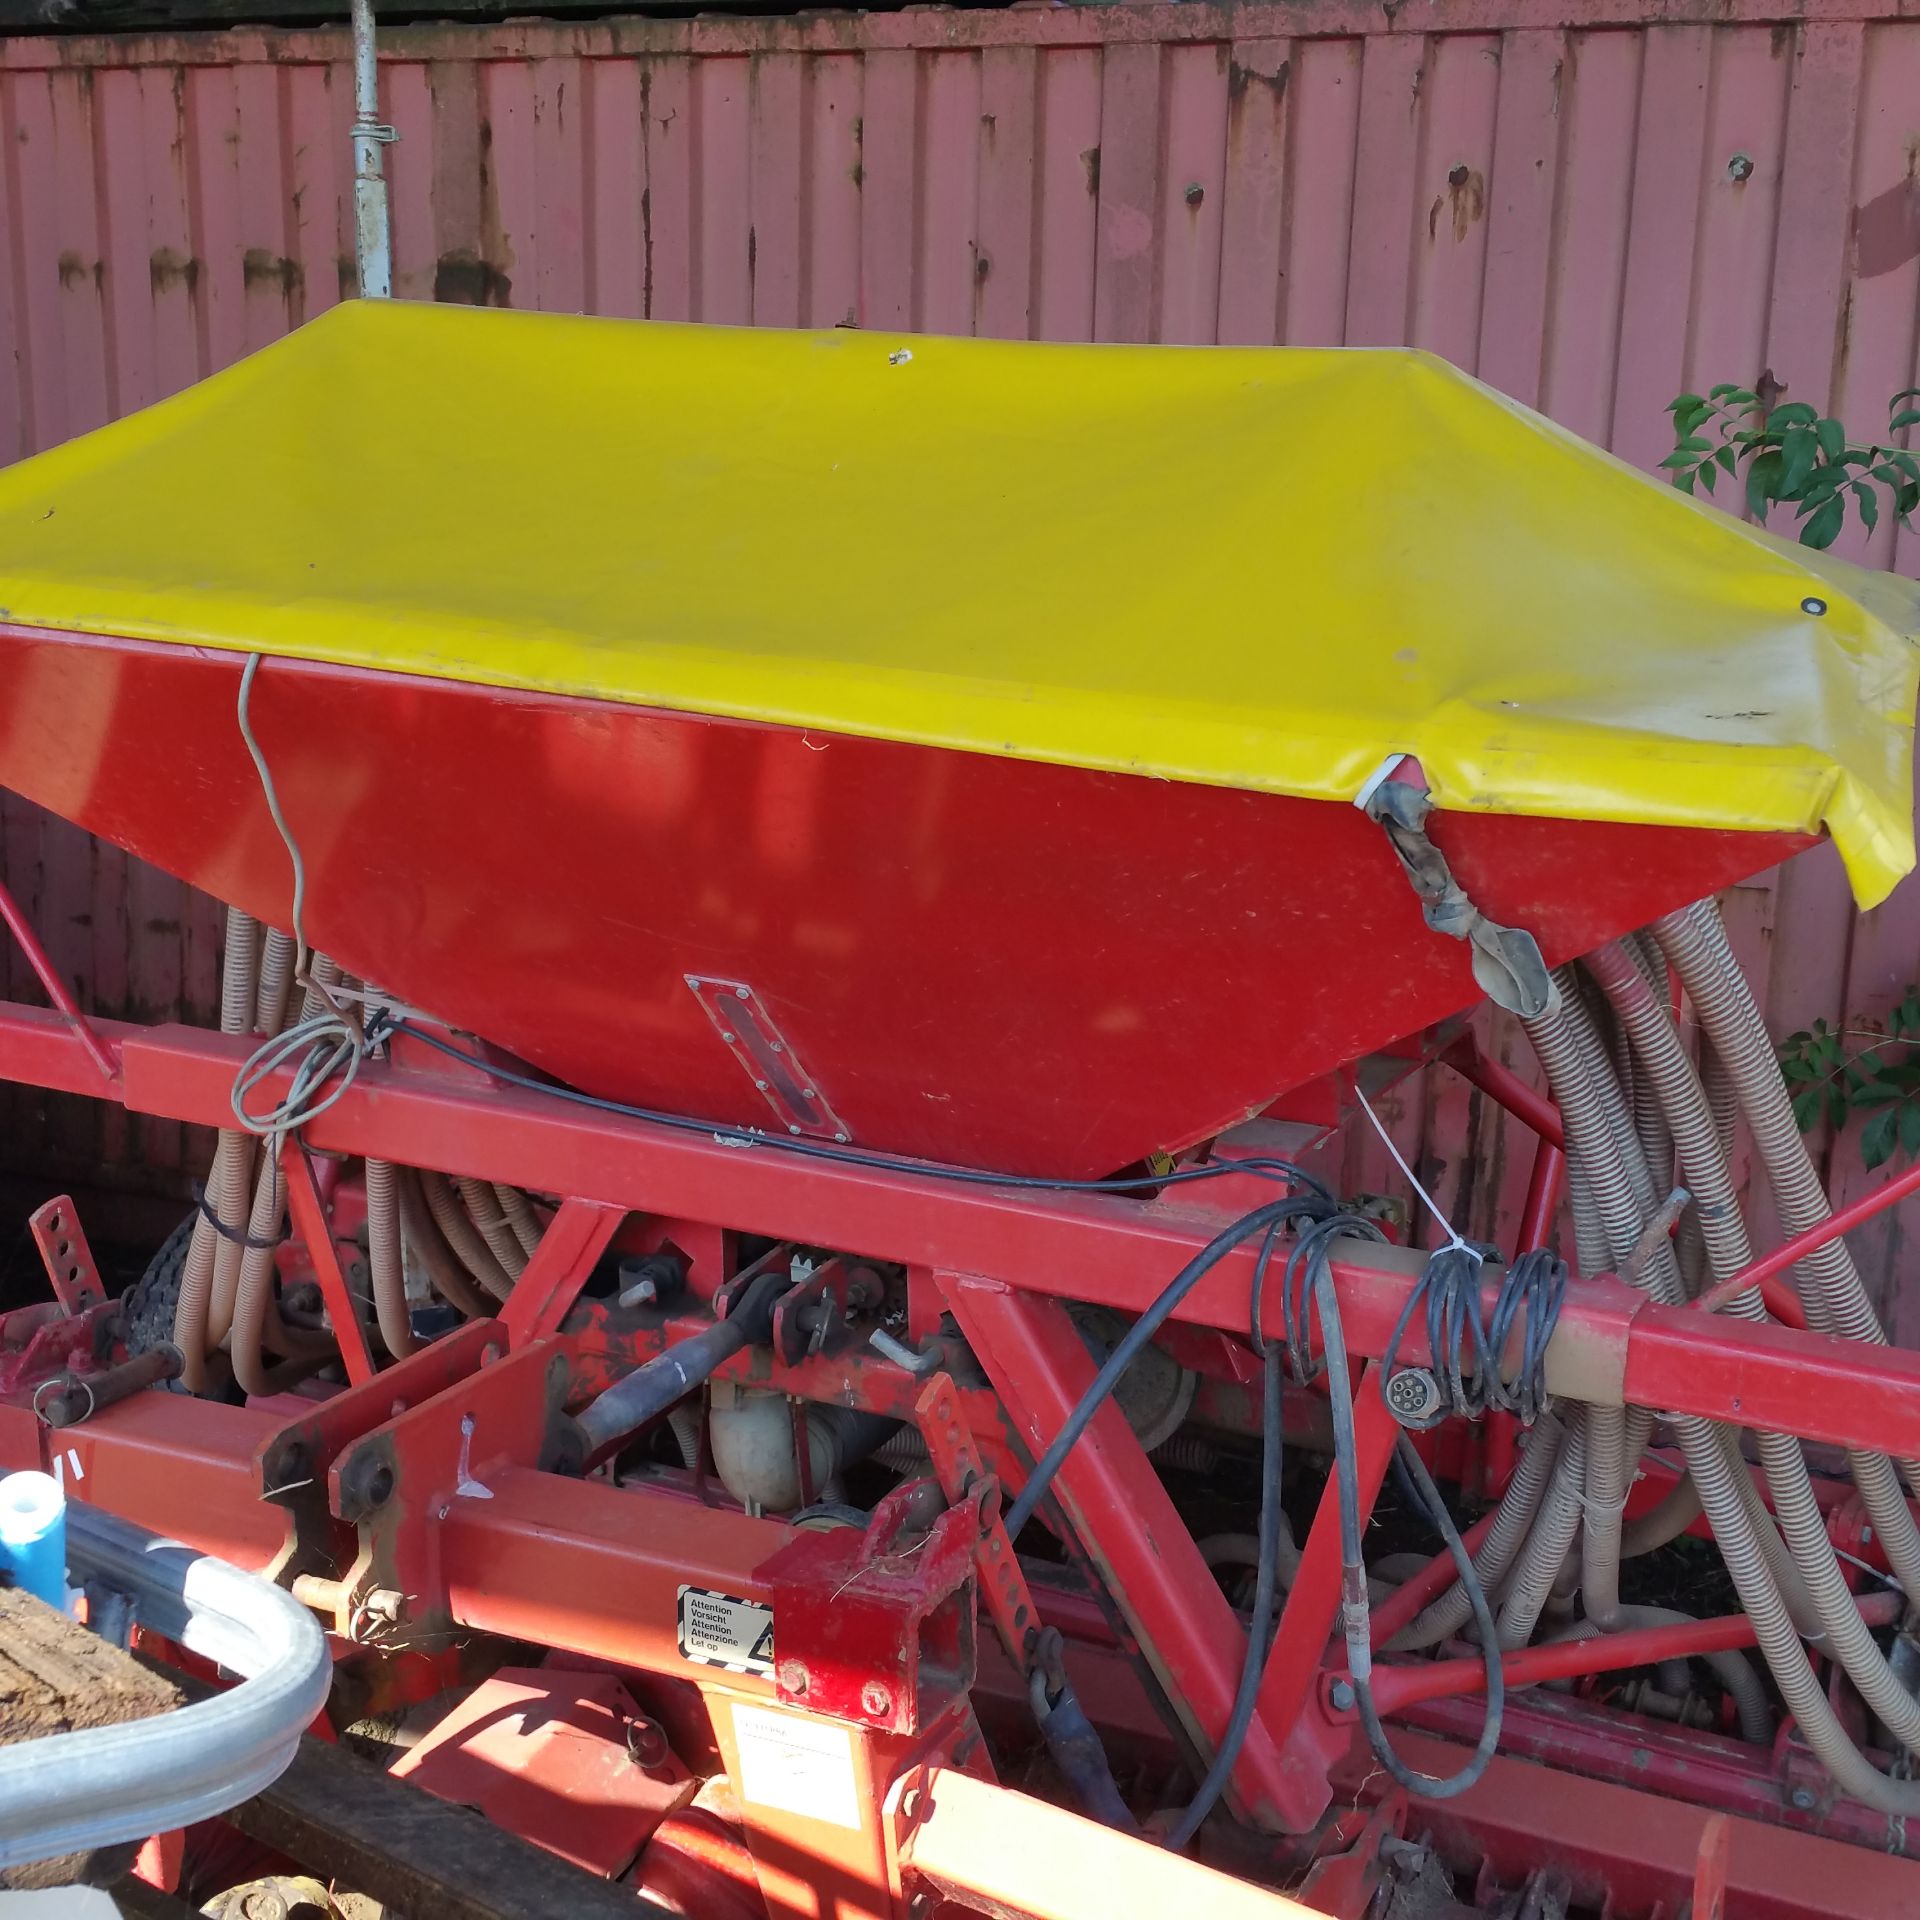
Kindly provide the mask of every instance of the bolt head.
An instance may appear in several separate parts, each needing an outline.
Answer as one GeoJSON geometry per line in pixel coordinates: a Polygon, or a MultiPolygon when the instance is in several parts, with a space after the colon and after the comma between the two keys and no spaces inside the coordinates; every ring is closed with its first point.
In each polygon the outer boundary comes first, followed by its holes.
{"type": "Polygon", "coordinates": [[[877,1716],[888,1714],[892,1706],[892,1697],[887,1687],[878,1681],[868,1681],[862,1689],[862,1706],[867,1713],[877,1716]]]}
{"type": "Polygon", "coordinates": [[[1799,1786],[1792,1789],[1790,1796],[1790,1803],[1795,1809],[1804,1811],[1811,1810],[1815,1804],[1815,1794],[1809,1787],[1799,1786]]]}
{"type": "Polygon", "coordinates": [[[780,1661],[777,1671],[778,1684],[791,1695],[802,1696],[808,1691],[810,1676],[803,1662],[792,1659],[780,1661]]]}
{"type": "Polygon", "coordinates": [[[1821,598],[1814,596],[1810,596],[1803,599],[1801,606],[1802,611],[1812,616],[1817,617],[1823,616],[1827,610],[1827,603],[1821,598]]]}
{"type": "Polygon", "coordinates": [[[739,986],[734,989],[736,998],[744,1000],[749,999],[749,989],[745,986],[739,986]]]}
{"type": "Polygon", "coordinates": [[[1355,1707],[1357,1698],[1355,1690],[1349,1681],[1343,1679],[1334,1681],[1330,1690],[1330,1701],[1335,1710],[1343,1712],[1350,1711],[1355,1707]]]}

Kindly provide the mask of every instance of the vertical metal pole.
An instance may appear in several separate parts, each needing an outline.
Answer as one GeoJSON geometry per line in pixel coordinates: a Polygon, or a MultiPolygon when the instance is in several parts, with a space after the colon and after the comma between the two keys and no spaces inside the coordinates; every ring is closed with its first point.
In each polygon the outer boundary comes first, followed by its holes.
{"type": "Polygon", "coordinates": [[[396,138],[395,129],[380,121],[376,32],[372,0],[351,0],[355,112],[352,128],[356,262],[360,295],[370,298],[390,298],[392,281],[389,207],[381,149],[396,138]]]}

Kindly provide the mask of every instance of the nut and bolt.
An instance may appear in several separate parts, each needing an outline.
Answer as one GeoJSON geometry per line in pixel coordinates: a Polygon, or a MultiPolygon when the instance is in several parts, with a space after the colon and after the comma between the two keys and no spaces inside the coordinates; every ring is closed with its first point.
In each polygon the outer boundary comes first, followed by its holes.
{"type": "Polygon", "coordinates": [[[863,1686],[861,1698],[863,1710],[871,1715],[880,1716],[888,1714],[892,1707],[892,1697],[888,1688],[876,1680],[870,1680],[863,1686]]]}
{"type": "Polygon", "coordinates": [[[1332,1683],[1329,1696],[1331,1705],[1335,1711],[1344,1712],[1351,1711],[1355,1707],[1357,1698],[1355,1689],[1349,1680],[1339,1679],[1332,1683]]]}
{"type": "Polygon", "coordinates": [[[619,1294],[617,1304],[625,1308],[654,1304],[658,1296],[658,1286],[651,1276],[642,1278],[619,1294]]]}
{"type": "Polygon", "coordinates": [[[810,1677],[807,1669],[802,1661],[790,1659],[779,1662],[777,1676],[780,1687],[793,1696],[803,1696],[808,1692],[810,1677]]]}
{"type": "Polygon", "coordinates": [[[1791,1790],[1789,1797],[1790,1803],[1795,1810],[1808,1811],[1813,1809],[1816,1803],[1816,1796],[1811,1788],[1804,1786],[1797,1786],[1791,1790]]]}

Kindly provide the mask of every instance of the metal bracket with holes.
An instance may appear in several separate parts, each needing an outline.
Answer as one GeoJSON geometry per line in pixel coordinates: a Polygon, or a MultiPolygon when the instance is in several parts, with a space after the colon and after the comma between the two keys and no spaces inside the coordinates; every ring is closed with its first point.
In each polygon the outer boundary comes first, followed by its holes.
{"type": "Polygon", "coordinates": [[[46,1203],[33,1213],[28,1223],[56,1296],[69,1315],[76,1315],[105,1304],[107,1296],[71,1198],[63,1195],[46,1203]]]}
{"type": "Polygon", "coordinates": [[[690,974],[684,977],[721,1038],[788,1134],[848,1143],[851,1136],[752,988],[744,983],[690,974]]]}

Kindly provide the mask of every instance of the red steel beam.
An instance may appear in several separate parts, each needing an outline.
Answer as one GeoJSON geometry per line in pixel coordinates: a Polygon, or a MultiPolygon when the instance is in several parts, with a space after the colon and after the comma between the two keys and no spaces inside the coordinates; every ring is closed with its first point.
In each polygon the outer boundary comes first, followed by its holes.
{"type": "MultiPolygon", "coordinates": [[[[1576,1678],[1755,1645],[1757,1631],[1750,1615],[1739,1614],[1531,1647],[1504,1654],[1501,1665],[1507,1688],[1517,1690],[1557,1679],[1576,1678]]],[[[1382,1716],[1397,1714],[1425,1701],[1475,1694],[1484,1691],[1487,1669],[1478,1657],[1375,1667],[1371,1691],[1382,1716]]],[[[1905,1604],[1903,1595],[1890,1592],[1864,1597],[1859,1603],[1860,1616],[1872,1626],[1883,1626],[1898,1618],[1905,1604]]]]}
{"type": "MultiPolygon", "coordinates": [[[[1751,1287],[1761,1285],[1799,1262],[1803,1257],[1841,1236],[1920,1189],[1920,1161],[1913,1166],[1831,1213],[1829,1217],[1798,1233],[1736,1273],[1706,1289],[1693,1304],[1710,1312],[1751,1287]]],[[[1773,1306],[1774,1295],[1768,1294],[1768,1305],[1773,1306]]]]}
{"type": "MultiPolygon", "coordinates": [[[[1211,1755],[1229,1720],[1246,1646],[1246,1634],[1116,1402],[1105,1403],[1060,1467],[1053,1490],[1196,1744],[1211,1755]]],[[[941,1276],[943,1290],[954,1315],[1035,1454],[1043,1452],[1094,1378],[1094,1362],[1062,1306],[998,1284],[941,1276]]],[[[1262,1825],[1277,1817],[1296,1829],[1315,1817],[1290,1805],[1290,1783],[1271,1730],[1278,1723],[1257,1718],[1248,1733],[1234,1777],[1235,1798],[1249,1818],[1262,1825]]],[[[1316,1664],[1326,1635],[1313,1650],[1316,1664]]]]}
{"type": "MultiPolygon", "coordinates": [[[[908,1169],[852,1167],[782,1152],[722,1145],[713,1136],[602,1114],[529,1093],[370,1065],[357,1085],[307,1129],[313,1146],[425,1164],[644,1211],[694,1217],[950,1272],[988,1274],[1025,1291],[1097,1299],[1124,1311],[1141,1312],[1219,1224],[1163,1203],[952,1182],[908,1169]]],[[[1770,1426],[1830,1444],[1920,1458],[1920,1356],[1653,1305],[1631,1288],[1600,1279],[1570,1287],[1549,1359],[1549,1384],[1573,1397],[1770,1426]]],[[[177,1119],[217,1125],[247,1042],[197,1030],[118,1028],[127,1106],[177,1119]]],[[[1367,1246],[1362,1257],[1335,1261],[1351,1351],[1378,1358],[1424,1256],[1413,1250],[1367,1246]]],[[[1254,1252],[1242,1246],[1195,1286],[1175,1313],[1193,1324],[1236,1330],[1244,1325],[1254,1252]]],[[[0,1014],[0,1074],[30,1078],[11,1046],[17,1013],[0,1014]]],[[[1280,1288],[1267,1288],[1266,1327],[1281,1335],[1280,1288]]]]}

